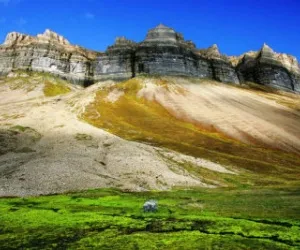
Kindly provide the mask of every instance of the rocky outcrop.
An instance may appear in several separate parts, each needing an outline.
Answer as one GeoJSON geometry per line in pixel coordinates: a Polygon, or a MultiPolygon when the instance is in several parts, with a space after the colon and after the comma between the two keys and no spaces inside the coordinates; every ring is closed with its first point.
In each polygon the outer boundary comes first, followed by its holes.
{"type": "Polygon", "coordinates": [[[86,50],[80,47],[71,45],[65,38],[47,29],[44,34],[40,34],[35,37],[14,32],[8,34],[4,43],[0,48],[0,74],[3,75],[8,73],[13,70],[27,70],[47,72],[57,75],[74,83],[86,85],[92,83],[93,79],[91,78],[93,70],[91,66],[97,55],[96,52],[86,50]]]}
{"type": "Polygon", "coordinates": [[[235,69],[227,56],[221,54],[217,45],[215,43],[214,45],[208,48],[209,49],[204,49],[199,51],[202,55],[210,60],[212,64],[213,76],[212,78],[219,81],[224,82],[234,83],[237,84],[240,82],[236,72],[235,69]]]}
{"type": "Polygon", "coordinates": [[[32,41],[32,37],[31,37],[27,35],[16,32],[13,32],[8,34],[5,40],[4,45],[9,46],[18,44],[23,43],[23,44],[28,43],[29,43],[31,39],[32,41]]]}
{"type": "Polygon", "coordinates": [[[70,45],[69,41],[67,40],[62,36],[61,36],[54,32],[49,30],[47,28],[43,34],[39,34],[35,37],[34,37],[16,32],[9,33],[6,38],[4,45],[8,46],[15,45],[27,45],[33,43],[33,42],[37,43],[51,43],[63,45],[70,45]]]}
{"type": "Polygon", "coordinates": [[[225,57],[225,59],[218,53],[212,56],[211,49],[199,51],[193,42],[189,41],[185,41],[183,35],[174,31],[174,30],[163,25],[160,25],[149,31],[145,40],[136,47],[135,60],[135,70],[136,74],[149,73],[147,74],[180,75],[215,79],[223,82],[240,83],[234,69],[230,62],[225,57]]]}
{"type": "Polygon", "coordinates": [[[13,70],[30,70],[48,72],[62,77],[74,83],[86,86],[94,82],[109,79],[119,80],[126,79],[142,74],[153,74],[187,76],[213,79],[218,81],[238,84],[244,82],[250,81],[286,90],[300,92],[300,70],[296,58],[285,54],[278,54],[265,44],[259,52],[249,52],[239,57],[229,57],[221,54],[216,44],[207,49],[197,49],[195,44],[191,41],[186,41],[182,35],[173,29],[161,24],[148,32],[144,41],[137,43],[122,37],[117,38],[114,44],[103,53],[87,50],[78,46],[71,45],[68,40],[52,31],[48,30],[35,37],[14,32],[8,34],[4,43],[0,48],[0,74],[6,74],[13,70]]]}
{"type": "Polygon", "coordinates": [[[197,55],[195,47],[190,44],[185,42],[183,36],[172,29],[162,25],[160,25],[149,31],[145,40],[141,43],[139,45],[136,50],[136,58],[135,70],[137,75],[145,73],[150,74],[175,75],[186,75],[200,77],[212,77],[212,69],[209,61],[203,58],[202,63],[200,63],[201,57],[197,55]]]}
{"type": "Polygon", "coordinates": [[[38,34],[37,36],[37,40],[40,40],[38,41],[48,43],[52,42],[57,43],[63,45],[70,45],[69,41],[67,40],[62,36],[61,36],[54,32],[49,30],[50,29],[46,29],[46,31],[42,34],[38,34]]]}
{"type": "Polygon", "coordinates": [[[284,54],[280,54],[273,51],[268,45],[264,44],[262,48],[259,52],[253,53],[247,53],[241,57],[239,62],[237,65],[237,71],[241,81],[250,81],[255,82],[260,84],[275,87],[284,90],[291,91],[300,92],[300,70],[299,65],[296,58],[292,56],[284,54]]]}
{"type": "Polygon", "coordinates": [[[97,57],[94,63],[94,80],[96,81],[108,79],[121,80],[130,78],[134,76],[134,63],[135,51],[137,44],[134,42],[123,37],[117,37],[115,43],[115,44],[109,47],[106,52],[102,54],[97,57]]]}

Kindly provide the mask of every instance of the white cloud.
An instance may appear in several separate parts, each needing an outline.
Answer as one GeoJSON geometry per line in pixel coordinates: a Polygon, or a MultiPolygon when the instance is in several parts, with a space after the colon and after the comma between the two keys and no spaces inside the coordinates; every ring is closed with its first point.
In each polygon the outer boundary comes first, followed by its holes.
{"type": "Polygon", "coordinates": [[[95,17],[95,15],[89,12],[85,13],[85,18],[88,19],[94,19],[95,17]]]}

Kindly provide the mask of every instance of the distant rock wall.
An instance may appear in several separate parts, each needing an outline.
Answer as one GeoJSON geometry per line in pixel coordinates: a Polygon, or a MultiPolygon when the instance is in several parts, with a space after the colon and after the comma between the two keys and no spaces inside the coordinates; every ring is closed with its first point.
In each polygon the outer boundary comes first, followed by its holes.
{"type": "Polygon", "coordinates": [[[105,53],[90,51],[78,46],[73,46],[63,37],[49,30],[34,37],[14,32],[8,34],[4,43],[0,48],[0,74],[3,75],[17,69],[47,72],[57,75],[74,83],[86,86],[98,81],[109,79],[118,80],[126,79],[143,74],[153,74],[187,76],[213,79],[221,82],[238,84],[249,81],[278,88],[284,90],[300,92],[300,70],[296,58],[283,54],[278,54],[266,45],[258,52],[250,52],[238,57],[229,57],[222,55],[216,44],[207,49],[198,50],[192,41],[185,41],[183,35],[164,25],[160,25],[149,31],[144,41],[138,44],[123,37],[117,38],[114,45],[110,46],[105,53]]]}
{"type": "Polygon", "coordinates": [[[200,57],[187,48],[182,47],[165,43],[160,43],[160,45],[156,47],[154,43],[142,43],[137,49],[135,55],[135,68],[136,74],[140,74],[145,73],[150,74],[173,75],[186,75],[198,77],[204,76],[204,77],[212,78],[212,72],[210,63],[206,59],[202,61],[200,57]],[[200,64],[203,67],[199,67],[200,64]]]}
{"type": "Polygon", "coordinates": [[[94,80],[97,81],[108,79],[121,80],[130,78],[135,76],[134,69],[135,64],[134,60],[135,55],[136,43],[132,41],[128,40],[123,37],[117,38],[115,44],[107,49],[106,53],[98,56],[93,64],[94,64],[94,80]]]}
{"type": "Polygon", "coordinates": [[[285,54],[279,54],[274,52],[270,47],[265,44],[259,53],[255,54],[245,55],[238,64],[236,68],[239,76],[242,81],[250,81],[284,90],[291,91],[300,92],[300,71],[298,63],[295,57],[289,56],[285,54]]]}
{"type": "Polygon", "coordinates": [[[173,75],[179,75],[214,79],[225,82],[239,83],[237,75],[233,67],[230,62],[221,57],[217,47],[215,46],[201,52],[197,50],[195,45],[190,41],[185,41],[182,34],[174,32],[176,31],[163,25],[160,25],[149,31],[144,42],[140,43],[136,49],[135,58],[135,70],[137,74],[147,73],[150,74],[173,75]]]}
{"type": "Polygon", "coordinates": [[[44,34],[33,37],[13,32],[8,35],[3,46],[0,46],[0,74],[3,75],[8,73],[13,70],[30,70],[35,71],[48,72],[69,80],[75,84],[81,84],[86,85],[92,82],[91,76],[93,71],[91,62],[96,57],[96,53],[91,52],[79,47],[70,45],[68,41],[62,37],[48,30],[46,30],[44,34]]]}

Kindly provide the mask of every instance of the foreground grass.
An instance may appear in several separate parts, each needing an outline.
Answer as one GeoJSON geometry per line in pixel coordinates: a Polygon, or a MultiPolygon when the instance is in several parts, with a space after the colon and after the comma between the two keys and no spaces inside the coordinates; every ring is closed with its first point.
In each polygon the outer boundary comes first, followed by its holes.
{"type": "MultiPolygon", "coordinates": [[[[139,78],[134,78],[116,85],[110,86],[102,89],[98,92],[94,102],[89,105],[82,117],[86,121],[93,125],[104,129],[125,139],[148,143],[156,146],[168,148],[189,155],[210,160],[240,171],[240,175],[232,178],[224,177],[220,175],[219,178],[213,177],[221,183],[228,186],[285,186],[300,186],[300,157],[294,154],[284,152],[277,150],[268,149],[258,145],[248,145],[233,140],[211,129],[211,130],[197,126],[183,120],[178,120],[159,104],[154,101],[149,101],[143,98],[138,98],[137,93],[143,86],[143,79],[139,78]],[[120,91],[124,93],[116,102],[111,102],[107,100],[107,96],[114,91],[120,91]]],[[[172,87],[172,82],[168,82],[163,78],[155,78],[156,84],[163,86],[166,88],[172,87]]],[[[187,171],[191,172],[205,178],[212,179],[205,173],[198,173],[192,169],[190,165],[183,165],[187,171]]],[[[176,90],[180,95],[183,90],[176,90]]]]}
{"type": "Polygon", "coordinates": [[[1,249],[66,249],[85,249],[89,248],[106,249],[300,249],[300,189],[279,190],[240,190],[220,189],[210,190],[202,189],[186,191],[182,190],[165,192],[129,193],[113,190],[96,190],[70,194],[23,199],[19,198],[10,198],[0,199],[0,243],[1,249]],[[143,213],[142,208],[143,203],[149,199],[158,199],[159,207],[158,213],[143,213]]]}

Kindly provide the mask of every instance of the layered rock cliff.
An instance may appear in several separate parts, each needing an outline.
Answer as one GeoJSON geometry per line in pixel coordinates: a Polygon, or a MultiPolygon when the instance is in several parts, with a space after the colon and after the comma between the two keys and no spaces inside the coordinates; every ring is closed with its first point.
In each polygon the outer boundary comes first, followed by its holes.
{"type": "Polygon", "coordinates": [[[183,35],[164,25],[160,25],[153,29],[149,30],[145,40],[139,43],[128,40],[124,37],[117,38],[115,44],[109,47],[104,53],[87,50],[81,47],[72,45],[63,37],[49,30],[34,37],[15,32],[8,34],[4,44],[0,46],[0,74],[5,74],[17,69],[49,72],[62,77],[74,83],[86,86],[100,80],[111,79],[118,80],[127,79],[142,74],[179,75],[213,79],[218,81],[238,84],[249,81],[271,86],[285,90],[300,92],[300,69],[296,58],[285,54],[277,54],[265,44],[259,52],[249,52],[239,57],[228,57],[220,53],[216,44],[207,49],[197,49],[194,43],[184,39],[183,35]]]}
{"type": "Polygon", "coordinates": [[[253,52],[247,53],[241,57],[238,61],[236,69],[238,74],[241,81],[250,81],[258,83],[263,85],[267,85],[281,89],[291,91],[300,92],[300,68],[296,58],[292,56],[285,54],[280,54],[273,51],[268,45],[264,44],[261,50],[257,52],[253,52]]]}
{"type": "Polygon", "coordinates": [[[80,47],[71,45],[65,38],[47,29],[43,34],[40,34],[35,37],[14,32],[8,34],[4,43],[0,48],[0,74],[3,75],[8,73],[13,70],[27,70],[48,72],[62,77],[74,83],[85,84],[92,82],[92,71],[91,63],[96,57],[97,53],[80,47]]]}

